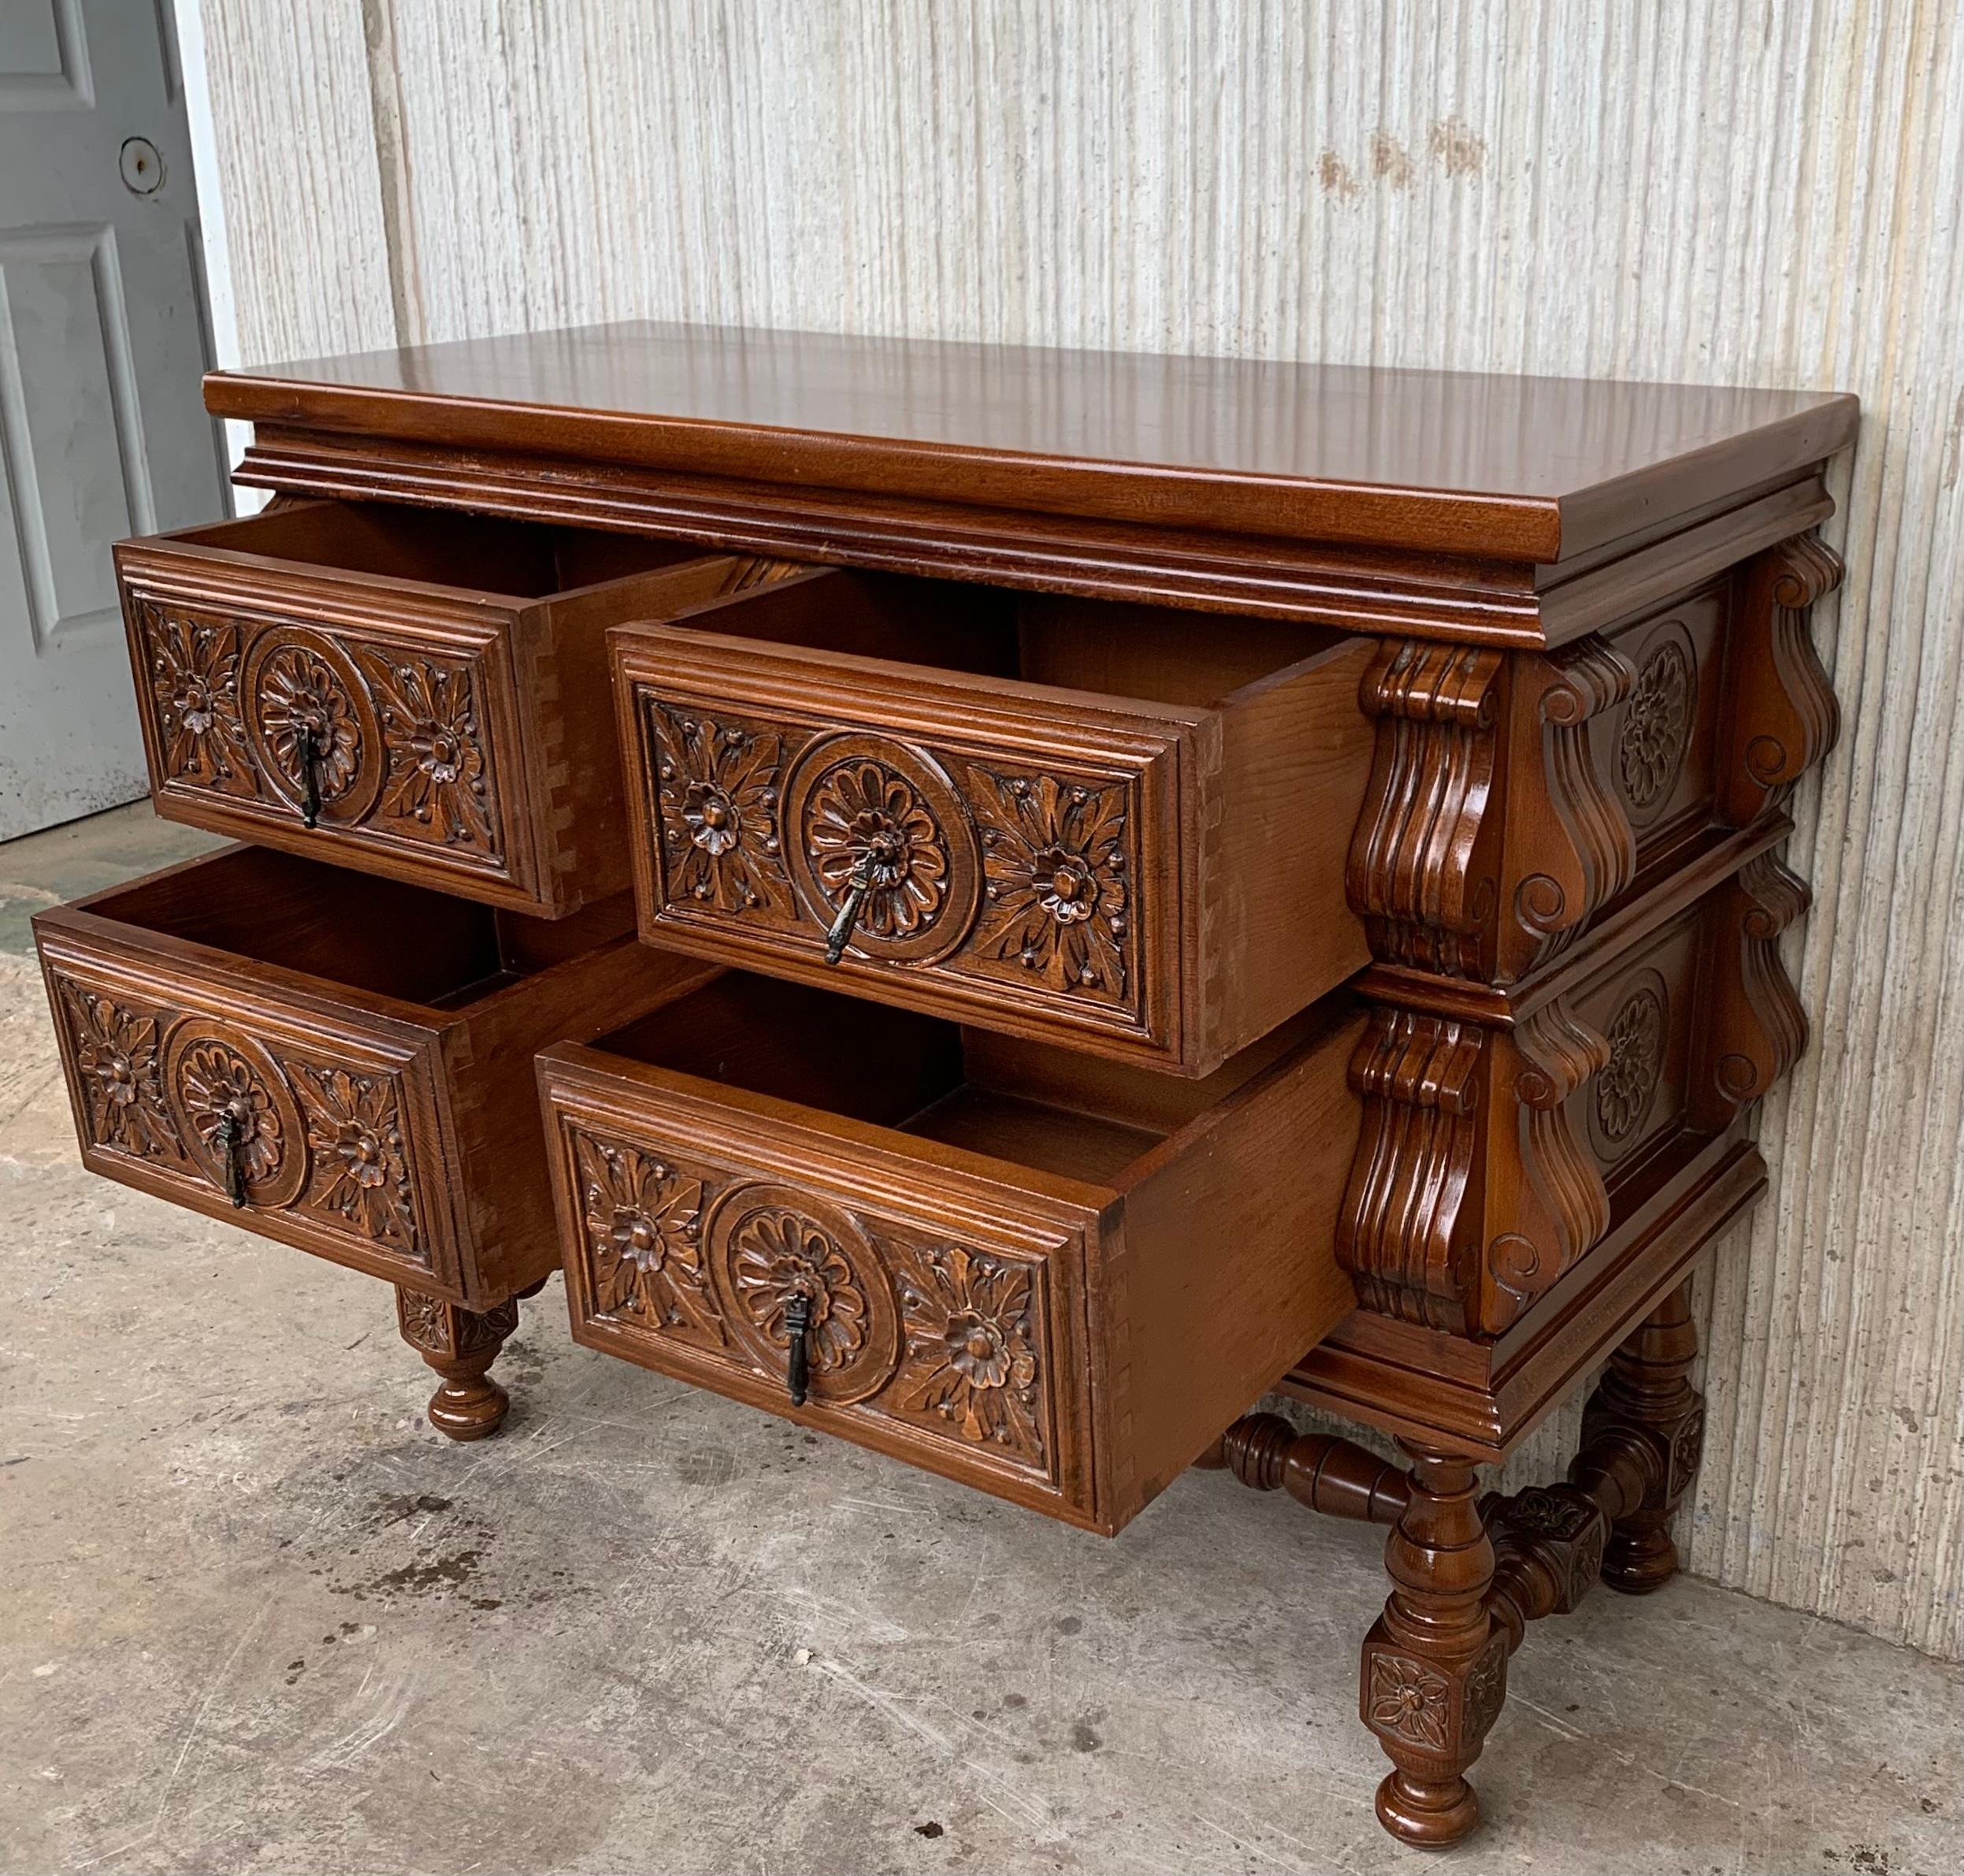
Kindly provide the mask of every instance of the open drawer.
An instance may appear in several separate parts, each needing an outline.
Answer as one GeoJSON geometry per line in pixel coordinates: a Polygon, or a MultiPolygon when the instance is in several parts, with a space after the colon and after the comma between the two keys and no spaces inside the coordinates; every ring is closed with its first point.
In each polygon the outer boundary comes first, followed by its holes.
{"type": "Polygon", "coordinates": [[[540,1279],[556,1263],[531,1057],[546,1041],[592,1032],[655,1004],[685,966],[638,944],[626,895],[553,924],[261,849],[231,848],[36,916],[35,925],[84,1161],[92,1170],[418,1291],[482,1309],[540,1279]]]}
{"type": "Polygon", "coordinates": [[[1343,994],[1298,1017],[1209,1080],[1187,1080],[1071,1057],[1060,1051],[785,982],[704,968],[696,986],[592,1046],[555,1046],[538,1061],[575,1339],[1104,1533],[1125,1524],[1354,1306],[1351,1282],[1335,1261],[1332,1227],[1360,1123],[1346,1067],[1362,1023],[1343,994]]]}
{"type": "Polygon", "coordinates": [[[559,916],[626,889],[618,755],[607,683],[603,629],[615,621],[692,604],[765,575],[772,563],[707,555],[687,545],[387,505],[305,502],[246,518],[119,544],[115,555],[154,796],[165,816],[541,916],[559,916]]]}
{"type": "Polygon", "coordinates": [[[1374,642],[1310,626],[833,570],[815,570],[612,634],[642,932],[652,942],[1038,1039],[1204,1075],[1364,965],[1368,950],[1344,892],[1345,860],[1372,767],[1372,730],[1357,701],[1374,642]]]}

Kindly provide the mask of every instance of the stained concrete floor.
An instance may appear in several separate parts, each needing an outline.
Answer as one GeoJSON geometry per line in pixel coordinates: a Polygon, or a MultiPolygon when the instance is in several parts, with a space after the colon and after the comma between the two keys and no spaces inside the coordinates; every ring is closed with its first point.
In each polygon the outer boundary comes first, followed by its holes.
{"type": "Polygon", "coordinates": [[[1381,1762],[1354,1718],[1355,1650],[1383,1594],[1377,1537],[1192,1473],[1116,1542],[1087,1537],[571,1347],[554,1286],[531,1306],[500,1366],[515,1406],[499,1440],[459,1448],[423,1422],[429,1376],[397,1340],[383,1287],[81,1172],[24,931],[24,911],[202,845],[136,809],[0,849],[0,1865],[10,1871],[1264,1871],[1951,1872],[1964,1864],[1959,1674],[1843,1629],[1686,1579],[1638,1603],[1607,1596],[1535,1631],[1511,1670],[1508,1708],[1476,1772],[1489,1821],[1466,1846],[1429,1858],[1390,1844],[1369,1811],[1381,1762]]]}

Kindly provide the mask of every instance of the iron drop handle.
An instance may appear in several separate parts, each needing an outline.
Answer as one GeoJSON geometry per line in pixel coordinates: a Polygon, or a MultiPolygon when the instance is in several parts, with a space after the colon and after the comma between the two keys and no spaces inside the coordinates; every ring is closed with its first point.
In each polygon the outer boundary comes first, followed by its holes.
{"type": "Polygon", "coordinates": [[[317,770],[317,751],[314,730],[310,723],[303,723],[298,729],[296,752],[302,794],[301,815],[303,827],[310,830],[316,827],[321,803],[317,770]]]}
{"type": "Polygon", "coordinates": [[[790,1402],[795,1407],[805,1405],[808,1396],[809,1360],[807,1339],[811,1326],[811,1299],[801,1293],[792,1296],[786,1303],[784,1321],[788,1338],[787,1387],[790,1402]]]}
{"type": "Polygon", "coordinates": [[[243,1208],[247,1201],[241,1154],[243,1130],[236,1116],[228,1111],[220,1116],[213,1131],[213,1142],[221,1159],[223,1190],[234,1208],[243,1208]]]}
{"type": "Polygon", "coordinates": [[[863,855],[855,865],[849,877],[846,896],[826,934],[826,963],[834,967],[841,961],[871,886],[872,857],[863,855]]]}

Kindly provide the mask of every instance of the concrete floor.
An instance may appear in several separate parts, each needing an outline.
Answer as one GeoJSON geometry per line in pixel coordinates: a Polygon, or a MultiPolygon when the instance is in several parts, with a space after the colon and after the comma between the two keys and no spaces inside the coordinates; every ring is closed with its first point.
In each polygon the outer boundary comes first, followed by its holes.
{"type": "Polygon", "coordinates": [[[1541,1625],[1512,1666],[1508,1708],[1476,1772],[1489,1822],[1459,1851],[1428,1858],[1383,1838],[1369,1810],[1382,1761],[1355,1719],[1355,1651],[1384,1593],[1377,1537],[1191,1473],[1116,1542],[1093,1539],[570,1346],[555,1286],[533,1304],[499,1367],[515,1406],[499,1440],[457,1447],[422,1421],[430,1376],[398,1340],[383,1287],[81,1172],[23,922],[25,910],[201,845],[139,808],[0,850],[0,1866],[9,1870],[1179,1871],[1951,1872],[1964,1864],[1959,1674],[1861,1635],[1687,1579],[1643,1603],[1600,1594],[1576,1616],[1541,1625]]]}

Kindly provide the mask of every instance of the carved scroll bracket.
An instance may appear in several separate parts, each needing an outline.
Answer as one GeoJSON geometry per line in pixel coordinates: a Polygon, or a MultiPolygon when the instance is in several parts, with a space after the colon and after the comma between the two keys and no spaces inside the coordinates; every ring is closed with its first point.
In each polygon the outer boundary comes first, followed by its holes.
{"type": "Polygon", "coordinates": [[[1721,916],[1732,939],[1715,949],[1716,989],[1700,1038],[1701,1072],[1692,1096],[1698,1124],[1716,1131],[1728,1126],[1741,1109],[1762,1098],[1805,1052],[1807,1019],[1779,952],[1780,935],[1804,912],[1810,897],[1805,884],[1769,853],[1750,861],[1728,884],[1721,916]]]}
{"type": "Polygon", "coordinates": [[[1502,1332],[1608,1229],[1610,1202],[1595,1161],[1570,1126],[1569,1098],[1609,1063],[1609,1044],[1557,996],[1517,1023],[1486,1023],[1439,1013],[1379,1006],[1352,1060],[1350,1083],[1364,1101],[1363,1131],[1336,1231],[1338,1259],[1353,1276],[1363,1308],[1457,1334],[1502,1332]]]}
{"type": "Polygon", "coordinates": [[[1799,536],[1754,559],[1743,572],[1728,658],[1718,793],[1721,814],[1728,825],[1744,827],[1783,801],[1802,773],[1824,757],[1839,737],[1839,704],[1810,634],[1812,606],[1839,585],[1844,570],[1839,557],[1814,534],[1799,536]]]}

